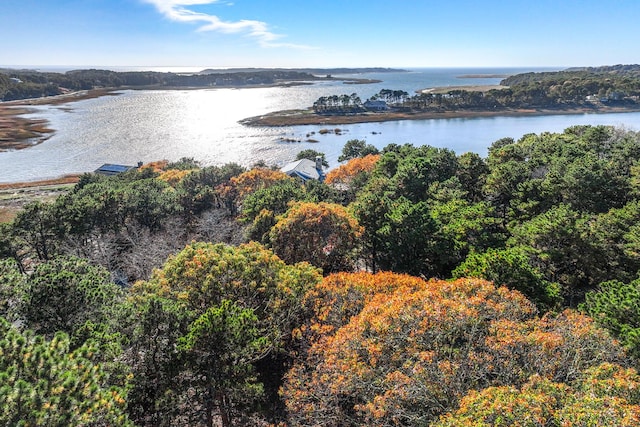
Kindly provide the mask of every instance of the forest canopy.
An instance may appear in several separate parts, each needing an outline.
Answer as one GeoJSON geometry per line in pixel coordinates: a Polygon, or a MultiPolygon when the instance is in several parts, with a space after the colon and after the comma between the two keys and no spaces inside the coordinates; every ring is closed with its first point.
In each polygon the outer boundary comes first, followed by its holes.
{"type": "Polygon", "coordinates": [[[517,140],[503,138],[490,145],[487,158],[425,145],[391,144],[379,149],[357,140],[346,143],[341,163],[322,181],[301,181],[264,165],[247,169],[235,164],[204,166],[194,159],[155,162],[113,177],[85,174],[69,191],[50,202],[32,202],[0,229],[0,377],[0,423],[10,425],[137,425],[141,426],[326,425],[474,426],[479,425],[635,426],[640,415],[638,274],[640,259],[640,133],[608,126],[573,126],[559,133],[528,134],[517,140]]]}

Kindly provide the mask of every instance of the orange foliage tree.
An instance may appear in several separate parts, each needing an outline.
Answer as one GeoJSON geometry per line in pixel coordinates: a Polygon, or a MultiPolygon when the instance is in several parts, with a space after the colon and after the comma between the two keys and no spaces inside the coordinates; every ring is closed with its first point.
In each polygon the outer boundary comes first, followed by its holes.
{"type": "Polygon", "coordinates": [[[228,183],[221,184],[215,189],[225,207],[234,215],[238,213],[238,208],[246,196],[260,189],[268,188],[276,183],[294,179],[280,171],[263,168],[254,168],[231,178],[228,183]]]}
{"type": "Polygon", "coordinates": [[[481,391],[472,391],[461,400],[460,407],[454,412],[442,417],[434,427],[508,427],[551,426],[574,427],[582,426],[605,427],[632,427],[640,425],[640,378],[635,370],[623,368],[615,364],[605,363],[596,367],[588,369],[579,379],[571,384],[553,382],[537,375],[533,376],[519,389],[513,386],[490,387],[481,391]]]}
{"type": "Polygon", "coordinates": [[[326,175],[325,182],[328,184],[334,184],[338,183],[349,184],[354,178],[360,174],[370,172],[374,169],[376,164],[380,157],[380,155],[370,154],[364,157],[357,157],[350,160],[345,164],[338,167],[332,170],[326,175]]]}
{"type": "Polygon", "coordinates": [[[389,294],[401,289],[410,292],[427,287],[427,282],[423,279],[408,275],[390,272],[379,272],[375,274],[363,271],[352,273],[338,272],[325,277],[322,281],[308,290],[303,300],[308,320],[306,324],[301,325],[300,332],[304,333],[306,341],[314,341],[332,333],[348,323],[352,316],[357,315],[370,300],[377,294],[389,294]]]}
{"type": "Polygon", "coordinates": [[[153,172],[160,173],[165,170],[168,164],[168,160],[158,160],[160,161],[155,161],[147,163],[138,168],[142,170],[147,169],[151,169],[153,172]]]}
{"type": "Polygon", "coordinates": [[[363,306],[362,310],[336,331],[315,341],[301,360],[288,373],[282,391],[287,406],[290,425],[427,425],[437,420],[440,415],[454,409],[461,398],[471,390],[504,385],[522,386],[535,373],[558,383],[573,380],[586,369],[606,361],[622,362],[622,351],[606,333],[596,327],[589,318],[570,311],[537,319],[535,307],[521,294],[479,279],[460,279],[450,282],[432,280],[413,290],[402,287],[393,292],[377,292],[363,306]]]}
{"type": "Polygon", "coordinates": [[[195,170],[186,170],[170,169],[163,172],[159,175],[157,179],[161,180],[166,182],[174,188],[179,182],[183,180],[183,178],[192,173],[195,170]]]}
{"type": "Polygon", "coordinates": [[[230,182],[237,190],[239,197],[243,198],[248,194],[262,188],[265,188],[273,184],[282,180],[289,180],[294,179],[279,170],[274,170],[263,168],[255,168],[231,178],[230,182]]]}
{"type": "Polygon", "coordinates": [[[335,187],[335,189],[341,192],[341,196],[346,203],[353,202],[356,198],[357,193],[361,191],[367,183],[381,155],[371,154],[364,157],[357,157],[350,160],[345,164],[337,168],[330,171],[325,178],[326,183],[335,187]]]}
{"type": "MultiPolygon", "coordinates": [[[[254,242],[236,247],[220,244],[194,242],[167,260],[162,269],[156,270],[148,281],[135,283],[131,291],[131,301],[141,315],[149,313],[144,325],[154,332],[141,334],[140,347],[146,349],[135,353],[141,357],[133,389],[142,408],[170,412],[171,402],[188,401],[189,405],[179,411],[194,417],[206,415],[208,426],[216,413],[220,413],[224,425],[231,425],[233,417],[248,414],[266,400],[276,401],[276,386],[267,382],[272,377],[280,378],[286,369],[293,329],[300,324],[304,316],[302,298],[308,289],[321,279],[319,271],[307,263],[288,265],[260,244],[254,242]],[[170,380],[171,396],[151,381],[158,377],[170,380]]],[[[172,425],[184,425],[173,418],[168,423],[172,425]]]]}
{"type": "Polygon", "coordinates": [[[290,207],[285,214],[280,217],[275,225],[271,230],[269,239],[274,252],[286,262],[291,263],[306,261],[317,267],[322,268],[325,274],[335,271],[353,270],[358,240],[362,231],[355,218],[341,205],[326,203],[297,202],[290,207]]]}

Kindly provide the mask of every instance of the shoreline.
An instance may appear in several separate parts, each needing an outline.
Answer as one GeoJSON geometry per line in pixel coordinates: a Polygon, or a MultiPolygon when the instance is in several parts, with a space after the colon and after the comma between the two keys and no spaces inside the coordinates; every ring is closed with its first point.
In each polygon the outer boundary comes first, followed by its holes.
{"type": "MultiPolygon", "coordinates": [[[[531,108],[488,110],[413,111],[393,111],[327,115],[316,114],[311,108],[294,110],[276,111],[264,115],[246,118],[239,121],[242,125],[251,126],[279,127],[303,125],[325,125],[329,126],[351,124],[411,120],[429,120],[467,118],[537,116],[554,115],[594,114],[640,112],[640,105],[630,107],[587,106],[564,108],[531,108]]],[[[22,117],[34,111],[29,106],[40,105],[56,105],[105,96],[117,96],[119,91],[128,90],[187,90],[271,87],[284,87],[294,85],[305,84],[305,82],[280,82],[270,85],[256,85],[236,87],[175,87],[157,86],[106,88],[94,89],[74,92],[48,97],[0,102],[0,153],[4,151],[25,149],[46,141],[56,131],[47,126],[47,120],[22,117]]],[[[451,87],[421,89],[420,91],[452,90],[451,87]]],[[[354,81],[343,80],[345,84],[354,84],[354,81]]],[[[488,90],[488,87],[479,87],[480,90],[488,90]]]]}
{"type": "Polygon", "coordinates": [[[278,127],[304,125],[337,125],[409,120],[452,119],[463,118],[508,117],[589,114],[623,113],[640,112],[640,106],[631,108],[625,107],[600,107],[596,108],[580,107],[557,109],[505,109],[489,111],[485,110],[422,111],[414,112],[369,112],[360,114],[344,115],[321,115],[314,113],[311,109],[279,111],[259,116],[251,117],[241,120],[240,123],[247,126],[257,126],[278,127]]]}
{"type": "MultiPolygon", "coordinates": [[[[47,126],[47,121],[43,119],[26,118],[22,116],[33,112],[31,106],[46,105],[56,105],[106,96],[117,96],[119,91],[130,90],[196,90],[261,88],[280,87],[288,87],[313,84],[314,81],[277,81],[270,84],[263,84],[232,86],[126,86],[119,87],[99,88],[71,92],[53,96],[6,101],[0,101],[0,152],[19,150],[28,148],[44,142],[51,137],[55,130],[47,126]]],[[[355,85],[377,83],[381,81],[377,80],[360,78],[346,78],[330,77],[328,78],[319,78],[315,81],[329,80],[334,81],[341,81],[346,85],[355,85]]]]}
{"type": "Polygon", "coordinates": [[[95,98],[114,94],[117,89],[94,89],[82,91],[72,92],[49,97],[33,98],[0,102],[0,152],[18,150],[28,148],[44,142],[51,137],[55,130],[47,126],[48,122],[44,119],[27,118],[23,116],[34,111],[30,106],[45,105],[57,105],[77,101],[95,98]]]}

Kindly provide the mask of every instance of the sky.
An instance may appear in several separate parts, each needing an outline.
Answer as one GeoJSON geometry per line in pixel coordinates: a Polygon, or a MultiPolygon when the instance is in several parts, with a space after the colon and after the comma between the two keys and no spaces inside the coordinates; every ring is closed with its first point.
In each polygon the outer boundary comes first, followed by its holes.
{"type": "Polygon", "coordinates": [[[638,27],[640,0],[90,0],[0,0],[0,66],[159,67],[231,68],[236,67],[507,67],[555,67],[590,66],[640,63],[640,31],[638,27]]]}

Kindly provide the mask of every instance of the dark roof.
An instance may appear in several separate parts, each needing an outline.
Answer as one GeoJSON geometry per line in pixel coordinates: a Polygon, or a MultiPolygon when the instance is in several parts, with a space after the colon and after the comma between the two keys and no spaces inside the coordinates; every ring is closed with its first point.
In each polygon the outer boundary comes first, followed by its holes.
{"type": "Polygon", "coordinates": [[[363,105],[366,109],[381,110],[385,110],[389,108],[386,102],[382,100],[367,100],[363,105]]]}
{"type": "Polygon", "coordinates": [[[386,107],[387,105],[386,101],[380,100],[368,100],[363,104],[366,106],[373,106],[386,107]]]}
{"type": "Polygon", "coordinates": [[[104,164],[99,168],[95,170],[95,173],[106,175],[116,175],[127,171],[136,168],[135,166],[122,165],[114,164],[104,164]]]}

